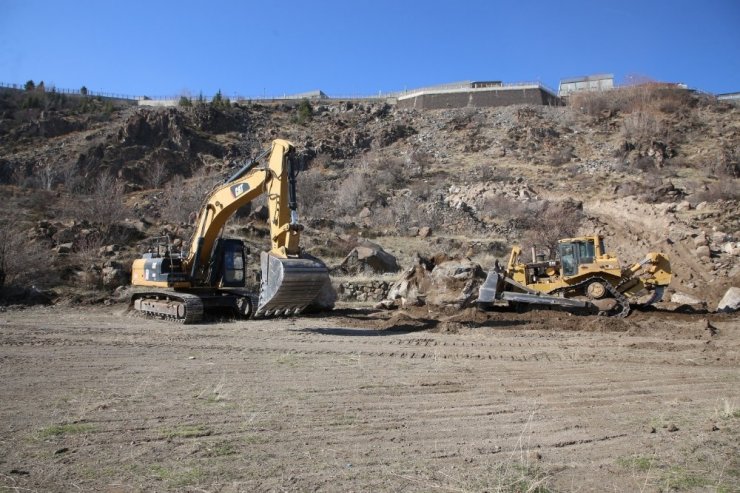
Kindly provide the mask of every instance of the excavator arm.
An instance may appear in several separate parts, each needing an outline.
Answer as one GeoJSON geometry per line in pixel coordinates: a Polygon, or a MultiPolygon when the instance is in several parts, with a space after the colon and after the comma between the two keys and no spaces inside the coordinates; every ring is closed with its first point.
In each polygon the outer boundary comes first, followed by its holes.
{"type": "Polygon", "coordinates": [[[256,168],[255,165],[259,157],[233,176],[224,184],[214,189],[206,199],[199,212],[195,231],[190,244],[190,251],[183,265],[190,272],[192,279],[202,279],[210,260],[215,243],[228,219],[241,207],[250,203],[265,192],[268,202],[271,243],[271,253],[282,258],[300,255],[299,243],[301,227],[297,222],[295,198],[295,185],[294,148],[290,142],[280,139],[273,141],[270,150],[261,156],[269,154],[268,166],[256,168]]]}
{"type": "Polygon", "coordinates": [[[316,298],[323,286],[329,282],[328,270],[321,261],[302,252],[299,243],[302,226],[298,223],[295,186],[296,163],[294,147],[289,141],[277,139],[273,142],[270,149],[245,166],[222,185],[214,189],[207,198],[200,210],[188,255],[182,265],[195,283],[207,283],[207,273],[216,241],[221,234],[226,221],[241,207],[251,202],[263,193],[267,195],[268,203],[271,246],[270,251],[261,253],[261,280],[259,302],[255,315],[271,315],[299,313],[316,298]],[[257,160],[269,154],[267,167],[256,167],[257,160]]]}

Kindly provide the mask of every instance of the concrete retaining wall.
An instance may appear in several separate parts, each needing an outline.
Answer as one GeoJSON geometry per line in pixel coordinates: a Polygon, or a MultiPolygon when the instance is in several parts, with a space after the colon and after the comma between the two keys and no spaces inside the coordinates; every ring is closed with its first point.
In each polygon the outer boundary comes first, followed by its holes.
{"type": "Polygon", "coordinates": [[[548,105],[562,105],[561,99],[540,87],[533,86],[515,87],[489,88],[464,91],[454,91],[434,93],[422,93],[398,98],[398,108],[418,109],[422,110],[429,109],[438,109],[472,107],[488,107],[505,106],[519,104],[548,105]]]}

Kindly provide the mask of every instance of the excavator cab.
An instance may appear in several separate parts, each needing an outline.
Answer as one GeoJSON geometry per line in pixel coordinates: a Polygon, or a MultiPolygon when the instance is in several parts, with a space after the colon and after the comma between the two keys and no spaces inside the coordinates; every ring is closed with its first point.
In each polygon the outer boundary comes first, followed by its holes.
{"type": "Polygon", "coordinates": [[[220,238],[215,243],[209,266],[208,278],[207,285],[211,286],[226,287],[245,287],[245,245],[240,239],[220,238]]]}

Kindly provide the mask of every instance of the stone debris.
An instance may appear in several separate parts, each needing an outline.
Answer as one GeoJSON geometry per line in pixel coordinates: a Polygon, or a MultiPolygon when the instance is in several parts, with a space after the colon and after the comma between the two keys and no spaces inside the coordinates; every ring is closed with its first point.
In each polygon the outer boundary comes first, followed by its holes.
{"type": "Polygon", "coordinates": [[[697,305],[703,303],[700,299],[685,293],[680,292],[676,292],[671,296],[670,300],[672,303],[690,305],[697,305]]]}
{"type": "Polygon", "coordinates": [[[736,287],[730,287],[727,291],[718,304],[717,311],[724,312],[734,312],[740,310],[740,288],[736,287]]]}

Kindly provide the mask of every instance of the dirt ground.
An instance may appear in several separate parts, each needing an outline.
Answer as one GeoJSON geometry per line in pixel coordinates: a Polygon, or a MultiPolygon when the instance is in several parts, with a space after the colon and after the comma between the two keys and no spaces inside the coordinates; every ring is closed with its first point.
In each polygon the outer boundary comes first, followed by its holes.
{"type": "Polygon", "coordinates": [[[662,312],[635,313],[625,320],[570,316],[559,312],[430,314],[341,310],[327,316],[184,326],[132,316],[118,306],[94,308],[57,307],[9,310],[0,314],[0,491],[452,491],[740,491],[740,315],[693,315],[662,312]]]}

